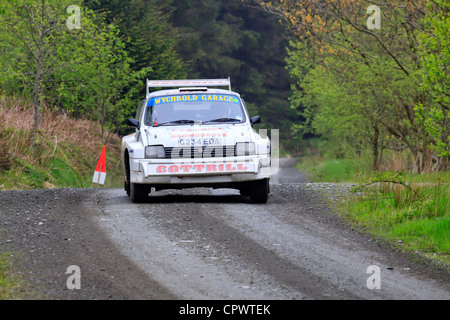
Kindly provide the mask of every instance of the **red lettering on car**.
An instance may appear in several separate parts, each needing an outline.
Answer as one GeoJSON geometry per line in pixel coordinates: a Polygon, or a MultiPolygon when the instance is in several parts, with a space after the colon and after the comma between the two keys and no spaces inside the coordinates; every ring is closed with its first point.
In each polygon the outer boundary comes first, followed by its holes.
{"type": "Polygon", "coordinates": [[[248,170],[248,168],[246,165],[244,168],[244,164],[238,164],[238,170],[248,170]]]}
{"type": "Polygon", "coordinates": [[[195,165],[193,166],[195,170],[196,168],[198,173],[199,172],[200,172],[204,169],[205,165],[195,165]]]}
{"type": "Polygon", "coordinates": [[[158,166],[156,170],[158,173],[163,173],[167,172],[167,167],[165,166],[158,166]]]}
{"type": "Polygon", "coordinates": [[[180,168],[185,172],[189,172],[192,167],[192,165],[181,165],[180,168]]]}

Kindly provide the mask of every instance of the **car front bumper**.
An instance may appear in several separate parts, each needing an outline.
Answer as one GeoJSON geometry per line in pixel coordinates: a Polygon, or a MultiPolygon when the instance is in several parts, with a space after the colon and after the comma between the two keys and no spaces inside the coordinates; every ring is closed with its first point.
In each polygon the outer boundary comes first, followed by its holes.
{"type": "Polygon", "coordinates": [[[258,180],[270,177],[270,155],[256,155],[254,156],[248,156],[225,158],[179,159],[130,159],[130,182],[134,183],[155,185],[156,184],[184,184],[204,186],[209,184],[242,182],[249,181],[258,180]]]}

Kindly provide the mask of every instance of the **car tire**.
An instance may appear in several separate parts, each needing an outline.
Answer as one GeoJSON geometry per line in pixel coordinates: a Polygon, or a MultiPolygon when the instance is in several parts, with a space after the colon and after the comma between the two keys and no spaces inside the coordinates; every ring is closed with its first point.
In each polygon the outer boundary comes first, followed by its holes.
{"type": "Polygon", "coordinates": [[[251,192],[251,187],[243,187],[239,189],[240,195],[243,196],[250,196],[251,192]]]}
{"type": "Polygon", "coordinates": [[[128,197],[129,195],[130,197],[130,183],[127,183],[125,180],[124,185],[124,189],[128,197]]]}
{"type": "Polygon", "coordinates": [[[147,185],[138,184],[134,183],[130,183],[130,198],[133,203],[138,203],[143,202],[147,199],[149,191],[147,185]]]}
{"type": "Polygon", "coordinates": [[[129,159],[129,155],[127,151],[124,156],[125,175],[124,188],[125,191],[128,196],[132,195],[131,194],[130,189],[130,170],[129,159]]]}
{"type": "Polygon", "coordinates": [[[257,180],[252,182],[252,184],[250,192],[250,198],[253,203],[258,203],[263,204],[267,202],[268,201],[269,191],[269,179],[263,179],[261,180],[257,180]]]}

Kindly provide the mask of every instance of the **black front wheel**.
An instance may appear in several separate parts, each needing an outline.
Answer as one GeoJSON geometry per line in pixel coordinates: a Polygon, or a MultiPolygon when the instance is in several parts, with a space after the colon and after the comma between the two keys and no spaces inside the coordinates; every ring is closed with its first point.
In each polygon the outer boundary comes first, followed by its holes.
{"type": "Polygon", "coordinates": [[[147,185],[132,183],[130,183],[130,198],[133,203],[138,203],[143,202],[147,199],[149,191],[147,185]]]}
{"type": "Polygon", "coordinates": [[[269,180],[267,177],[266,179],[258,180],[252,182],[250,193],[250,198],[253,203],[258,203],[263,204],[267,202],[269,195],[269,180]]]}

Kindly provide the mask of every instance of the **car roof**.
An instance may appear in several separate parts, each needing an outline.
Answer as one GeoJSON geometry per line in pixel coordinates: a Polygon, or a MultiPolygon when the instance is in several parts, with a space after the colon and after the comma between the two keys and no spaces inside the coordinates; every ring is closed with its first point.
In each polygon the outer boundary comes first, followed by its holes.
{"type": "Polygon", "coordinates": [[[159,96],[175,95],[190,94],[225,94],[234,95],[240,98],[240,94],[236,92],[228,90],[221,89],[201,88],[179,88],[177,89],[172,89],[155,91],[150,93],[148,97],[148,99],[159,96]],[[188,90],[188,89],[192,89],[193,90],[188,90]]]}

